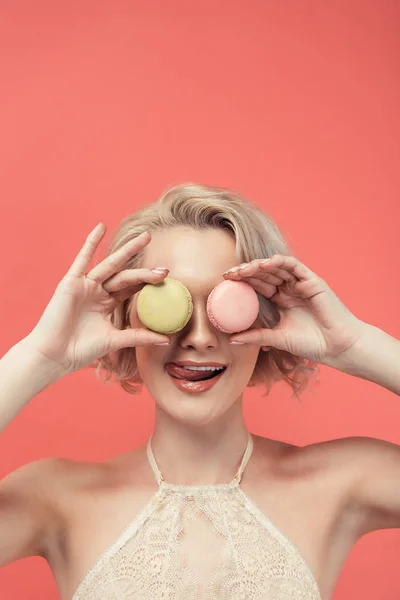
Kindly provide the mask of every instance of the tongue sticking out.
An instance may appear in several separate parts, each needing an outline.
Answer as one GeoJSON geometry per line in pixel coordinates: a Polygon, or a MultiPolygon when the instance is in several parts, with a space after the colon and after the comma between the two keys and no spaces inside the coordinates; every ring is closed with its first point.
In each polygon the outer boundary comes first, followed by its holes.
{"type": "Polygon", "coordinates": [[[203,371],[191,370],[171,364],[166,367],[168,374],[174,377],[179,379],[183,379],[191,381],[199,381],[203,380],[210,379],[223,372],[219,369],[215,371],[203,371]]]}

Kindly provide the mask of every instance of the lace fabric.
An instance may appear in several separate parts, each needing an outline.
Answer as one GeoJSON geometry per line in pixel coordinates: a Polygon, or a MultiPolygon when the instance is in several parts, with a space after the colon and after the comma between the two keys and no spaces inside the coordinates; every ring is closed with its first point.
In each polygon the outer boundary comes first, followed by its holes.
{"type": "Polygon", "coordinates": [[[147,456],[159,486],[144,508],[132,521],[114,544],[104,552],[82,581],[72,600],[292,600],[321,600],[319,588],[310,568],[292,542],[283,535],[243,491],[240,486],[242,475],[253,449],[253,439],[249,432],[248,443],[239,468],[233,480],[227,484],[185,486],[167,483],[159,470],[151,448],[151,437],[147,445],[147,456]]]}

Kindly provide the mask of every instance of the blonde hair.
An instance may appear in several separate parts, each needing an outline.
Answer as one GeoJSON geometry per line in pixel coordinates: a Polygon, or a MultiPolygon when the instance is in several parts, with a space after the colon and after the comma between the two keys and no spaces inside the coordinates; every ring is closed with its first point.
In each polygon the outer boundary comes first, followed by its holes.
{"type": "MultiPolygon", "coordinates": [[[[188,183],[184,183],[167,188],[158,200],[133,213],[121,221],[108,250],[108,255],[116,251],[129,241],[145,231],[153,232],[159,229],[170,229],[178,227],[187,227],[199,230],[210,228],[222,229],[233,235],[236,242],[236,256],[238,264],[260,258],[268,258],[276,254],[293,255],[273,219],[262,211],[252,202],[232,189],[188,183]]],[[[307,386],[310,378],[320,375],[318,364],[286,352],[272,347],[266,352],[260,351],[253,373],[247,387],[262,385],[267,389],[264,395],[269,395],[273,382],[284,380],[293,390],[293,395],[299,400],[299,395],[307,386]]],[[[113,374],[123,389],[134,395],[140,393],[142,382],[136,363],[136,348],[124,348],[100,358],[90,366],[96,366],[96,373],[99,378],[102,369],[107,373],[102,382],[107,383],[113,374]]],[[[279,323],[280,315],[276,304],[258,293],[260,304],[259,316],[263,327],[272,328],[279,323]]],[[[111,321],[115,327],[121,329],[130,328],[129,315],[133,298],[129,298],[115,309],[111,316],[111,321]]],[[[139,268],[143,258],[144,249],[131,258],[123,269],[139,268]]]]}

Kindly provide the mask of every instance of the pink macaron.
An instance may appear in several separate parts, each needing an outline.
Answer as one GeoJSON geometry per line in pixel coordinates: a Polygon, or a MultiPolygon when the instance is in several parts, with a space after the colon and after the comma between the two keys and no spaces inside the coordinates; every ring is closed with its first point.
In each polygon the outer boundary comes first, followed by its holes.
{"type": "Polygon", "coordinates": [[[207,303],[207,311],[208,317],[213,325],[219,330],[225,333],[236,333],[248,329],[256,319],[260,308],[257,294],[251,285],[242,281],[238,281],[224,280],[213,289],[208,298],[207,303]]]}

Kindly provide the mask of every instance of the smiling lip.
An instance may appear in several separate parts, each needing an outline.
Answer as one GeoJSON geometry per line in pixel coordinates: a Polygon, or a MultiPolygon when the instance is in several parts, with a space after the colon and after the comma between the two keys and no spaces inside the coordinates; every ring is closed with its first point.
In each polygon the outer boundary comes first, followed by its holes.
{"type": "Polygon", "coordinates": [[[217,367],[226,367],[227,365],[223,363],[215,362],[197,362],[189,360],[185,361],[176,361],[167,363],[167,365],[170,364],[180,366],[196,366],[200,367],[204,366],[204,367],[208,366],[217,367]]]}
{"type": "Polygon", "coordinates": [[[227,370],[227,364],[213,361],[203,362],[188,360],[185,361],[171,361],[165,364],[166,372],[177,389],[181,391],[192,393],[201,393],[209,390],[217,384],[223,376],[227,370]],[[183,366],[214,367],[224,367],[219,374],[209,379],[201,380],[191,380],[183,375],[183,366]],[[173,375],[178,375],[177,377],[173,375]]]}
{"type": "Polygon", "coordinates": [[[185,392],[192,393],[200,393],[205,392],[209,390],[215,386],[221,379],[224,375],[227,369],[223,369],[220,373],[211,379],[195,381],[191,381],[184,379],[179,379],[174,377],[166,371],[170,379],[178,390],[185,392]]]}

